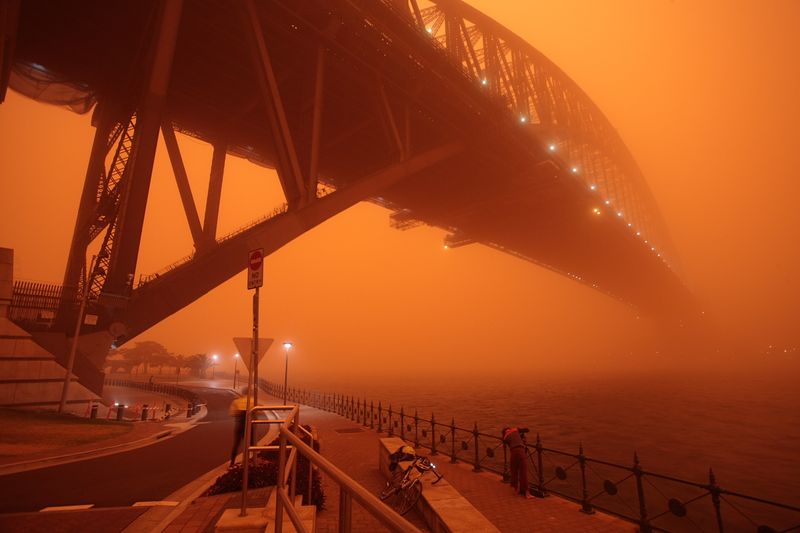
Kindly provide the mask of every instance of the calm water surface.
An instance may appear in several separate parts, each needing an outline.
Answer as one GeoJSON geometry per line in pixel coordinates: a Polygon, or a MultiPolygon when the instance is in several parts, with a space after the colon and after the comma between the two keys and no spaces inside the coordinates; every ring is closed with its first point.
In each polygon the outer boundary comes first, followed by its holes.
{"type": "Polygon", "coordinates": [[[503,425],[526,426],[539,433],[546,447],[577,453],[578,445],[582,441],[586,456],[631,466],[635,450],[644,469],[703,483],[708,482],[708,468],[713,467],[718,483],[726,489],[800,505],[800,378],[794,370],[767,375],[756,372],[736,375],[608,377],[501,379],[445,379],[439,375],[430,378],[400,379],[368,384],[318,384],[314,389],[353,395],[382,403],[385,409],[390,403],[396,413],[402,405],[411,416],[416,408],[420,417],[428,418],[433,411],[438,422],[449,422],[453,416],[458,427],[471,428],[476,421],[481,432],[498,434],[503,425]]]}

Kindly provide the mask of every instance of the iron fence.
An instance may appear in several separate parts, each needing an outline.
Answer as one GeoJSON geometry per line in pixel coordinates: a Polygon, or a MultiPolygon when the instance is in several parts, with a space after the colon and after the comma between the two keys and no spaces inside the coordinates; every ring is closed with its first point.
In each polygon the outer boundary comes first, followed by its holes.
{"type": "MultiPolygon", "coordinates": [[[[701,531],[748,531],[763,533],[800,531],[800,507],[725,489],[720,486],[713,471],[709,469],[708,480],[703,482],[691,481],[645,469],[635,452],[629,465],[620,464],[585,455],[583,443],[573,452],[547,447],[536,432],[534,442],[525,442],[530,493],[540,497],[556,495],[578,503],[581,512],[591,514],[598,510],[638,525],[642,532],[701,531]]],[[[455,419],[438,421],[432,412],[430,418],[420,417],[417,411],[407,412],[403,406],[399,408],[353,396],[305,390],[289,387],[287,393],[288,401],[306,405],[337,414],[378,432],[400,437],[415,446],[429,449],[430,455],[446,457],[452,463],[464,462],[472,465],[474,472],[485,470],[500,474],[505,483],[509,477],[509,456],[500,436],[481,432],[476,421],[471,428],[456,425],[455,419]]],[[[276,397],[283,398],[283,386],[259,379],[261,388],[276,397]]]]}

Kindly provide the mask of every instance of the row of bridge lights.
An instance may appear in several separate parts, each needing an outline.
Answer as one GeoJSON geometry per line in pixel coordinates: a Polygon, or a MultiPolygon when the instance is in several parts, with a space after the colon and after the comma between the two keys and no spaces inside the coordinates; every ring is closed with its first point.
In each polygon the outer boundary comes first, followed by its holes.
{"type": "MultiPolygon", "coordinates": [[[[660,252],[657,252],[655,247],[651,245],[650,250],[656,253],[657,258],[661,258],[662,262],[669,266],[665,259],[661,257],[660,252]]],[[[554,153],[557,151],[557,145],[554,143],[550,143],[547,147],[549,152],[554,153]]],[[[528,117],[524,114],[519,117],[520,124],[528,124],[528,117]]],[[[573,166],[569,168],[573,175],[579,174],[579,169],[577,166],[573,166]]],[[[480,80],[481,86],[488,86],[488,79],[484,77],[480,80]]],[[[597,216],[601,215],[602,213],[601,209],[595,207],[592,212],[597,216]]],[[[595,184],[590,184],[589,189],[593,192],[597,192],[598,188],[595,184]]],[[[616,211],[617,218],[624,218],[624,214],[620,211],[616,211]]],[[[568,273],[569,276],[581,281],[583,280],[579,276],[568,273]]],[[[607,206],[611,207],[611,201],[607,199],[603,202],[607,206]]],[[[633,226],[631,222],[627,222],[627,227],[633,230],[633,226]]],[[[641,231],[635,231],[637,237],[641,237],[641,231]]],[[[427,33],[432,34],[432,28],[427,28],[427,33]]],[[[642,239],[645,245],[649,244],[647,239],[642,239]]],[[[445,250],[449,247],[445,245],[445,250]]]]}
{"type": "MultiPolygon", "coordinates": [[[[645,245],[649,245],[651,252],[655,253],[657,257],[661,259],[664,264],[669,265],[665,259],[661,257],[661,253],[657,251],[655,247],[650,244],[647,239],[642,239],[645,245]]],[[[626,222],[627,227],[634,231],[637,237],[642,237],[641,232],[633,228],[633,224],[630,222],[626,222]]],[[[554,153],[557,149],[557,145],[551,142],[547,147],[549,152],[554,153]]],[[[592,211],[594,215],[599,216],[602,214],[602,210],[595,206],[592,211]]],[[[598,188],[596,184],[592,184],[588,186],[591,192],[598,193],[598,188]]],[[[570,170],[572,174],[577,175],[580,169],[576,166],[571,166],[570,170]]],[[[622,211],[616,211],[616,215],[618,218],[623,219],[624,215],[622,211]]],[[[611,207],[611,199],[607,199],[603,202],[606,206],[611,207]]],[[[526,117],[522,116],[520,120],[523,124],[527,121],[526,117]]],[[[581,278],[568,273],[572,277],[581,280],[581,278]]]]}

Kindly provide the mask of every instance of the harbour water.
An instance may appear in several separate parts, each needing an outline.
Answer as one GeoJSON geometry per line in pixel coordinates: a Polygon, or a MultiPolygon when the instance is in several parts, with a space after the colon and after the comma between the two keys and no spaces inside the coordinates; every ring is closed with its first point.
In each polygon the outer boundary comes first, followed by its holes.
{"type": "Polygon", "coordinates": [[[725,489],[800,506],[800,383],[795,366],[781,371],[764,371],[699,373],[655,373],[624,376],[539,377],[533,376],[453,378],[415,373],[397,379],[359,383],[308,383],[308,388],[365,398],[394,408],[395,417],[401,405],[409,416],[416,409],[421,419],[435,412],[437,423],[449,423],[453,417],[458,427],[471,429],[476,421],[481,432],[498,435],[505,424],[530,427],[532,436],[539,432],[545,447],[576,453],[581,442],[588,457],[631,466],[636,451],[645,470],[707,484],[709,468],[713,468],[718,483],[725,489]]]}

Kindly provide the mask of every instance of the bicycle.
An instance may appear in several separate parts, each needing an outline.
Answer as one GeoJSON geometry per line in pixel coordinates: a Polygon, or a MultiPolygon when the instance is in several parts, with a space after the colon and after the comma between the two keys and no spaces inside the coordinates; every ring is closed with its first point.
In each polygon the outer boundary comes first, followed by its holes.
{"type": "Polygon", "coordinates": [[[389,469],[394,472],[393,478],[389,480],[380,495],[382,501],[388,501],[389,505],[399,514],[403,515],[413,508],[421,496],[422,488],[422,477],[428,472],[432,472],[437,478],[432,484],[438,483],[443,477],[436,469],[435,465],[426,457],[417,455],[406,468],[402,471],[397,468],[400,462],[393,459],[389,469]]]}

